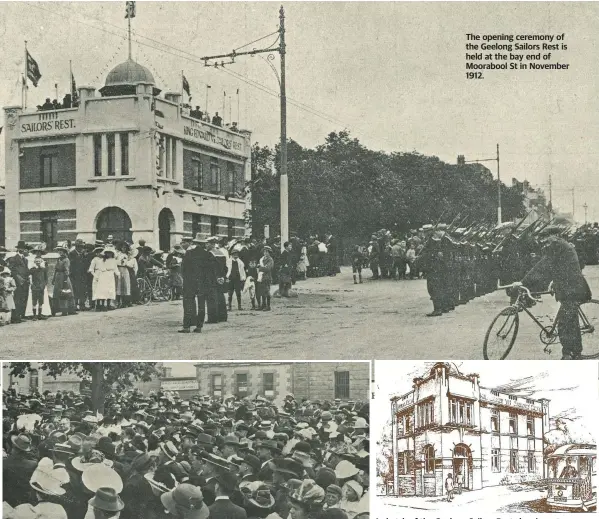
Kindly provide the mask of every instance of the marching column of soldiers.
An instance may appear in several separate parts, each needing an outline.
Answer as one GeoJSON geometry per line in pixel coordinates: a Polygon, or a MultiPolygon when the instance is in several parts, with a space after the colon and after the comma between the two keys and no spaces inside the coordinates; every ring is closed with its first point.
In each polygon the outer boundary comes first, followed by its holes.
{"type": "MultiPolygon", "coordinates": [[[[433,317],[442,315],[476,298],[497,290],[498,285],[507,285],[522,280],[525,276],[542,257],[542,237],[549,231],[567,241],[576,251],[581,266],[599,263],[599,224],[586,225],[576,228],[556,224],[554,219],[548,220],[540,218],[524,227],[527,216],[518,222],[508,222],[495,226],[485,222],[462,226],[455,220],[449,224],[441,223],[424,225],[417,231],[412,231],[403,243],[415,250],[415,258],[412,262],[405,253],[401,265],[409,265],[409,277],[426,277],[428,293],[433,304],[433,310],[427,316],[433,317]]],[[[373,271],[373,280],[392,276],[397,267],[385,268],[387,256],[395,266],[395,262],[392,257],[394,244],[400,239],[394,239],[389,231],[382,230],[373,235],[367,258],[373,271]]]]}

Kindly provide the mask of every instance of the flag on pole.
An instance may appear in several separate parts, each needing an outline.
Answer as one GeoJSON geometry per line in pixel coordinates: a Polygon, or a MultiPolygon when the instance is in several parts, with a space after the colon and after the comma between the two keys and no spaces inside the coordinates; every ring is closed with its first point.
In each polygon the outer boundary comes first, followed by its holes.
{"type": "Polygon", "coordinates": [[[238,87],[236,94],[237,93],[238,96],[239,94],[239,89],[238,87]]]}
{"type": "Polygon", "coordinates": [[[27,76],[31,81],[36,88],[39,80],[42,76],[37,63],[33,58],[27,50],[27,76]]]}
{"type": "Polygon", "coordinates": [[[77,95],[77,91],[76,82],[73,74],[71,71],[71,93],[73,97],[77,95]]]}
{"type": "Polygon", "coordinates": [[[136,14],[136,2],[134,1],[126,1],[126,14],[125,18],[135,18],[136,14]]]}
{"type": "Polygon", "coordinates": [[[207,85],[207,88],[210,89],[211,87],[211,85],[207,85]]]}
{"type": "Polygon", "coordinates": [[[191,101],[190,87],[188,81],[184,75],[182,77],[182,85],[183,89],[188,95],[191,101]]]}

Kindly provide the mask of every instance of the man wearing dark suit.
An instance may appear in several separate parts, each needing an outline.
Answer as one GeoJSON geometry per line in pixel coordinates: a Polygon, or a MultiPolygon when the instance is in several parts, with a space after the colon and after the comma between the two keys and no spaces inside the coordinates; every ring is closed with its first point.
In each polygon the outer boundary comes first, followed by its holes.
{"type": "Polygon", "coordinates": [[[13,507],[29,502],[29,496],[31,489],[29,482],[31,477],[37,466],[37,462],[27,456],[32,452],[32,446],[31,439],[26,435],[11,436],[12,448],[12,452],[8,457],[3,460],[3,492],[4,500],[13,507]]]}
{"type": "Polygon", "coordinates": [[[217,264],[214,255],[204,249],[204,245],[207,241],[198,233],[193,241],[195,246],[188,248],[182,260],[181,271],[183,279],[183,306],[184,312],[183,327],[178,333],[189,333],[193,324],[195,333],[200,333],[204,324],[206,303],[210,307],[216,303],[217,270],[217,264]]]}
{"type": "Polygon", "coordinates": [[[542,258],[524,277],[521,283],[532,291],[544,291],[552,280],[556,299],[560,304],[558,333],[562,349],[562,360],[579,359],[583,349],[578,313],[578,308],[580,304],[590,300],[592,296],[590,288],[581,271],[579,260],[575,248],[570,243],[558,236],[563,230],[556,226],[549,226],[543,232],[542,239],[546,240],[542,258]]]}
{"type": "Polygon", "coordinates": [[[86,311],[85,303],[87,291],[87,276],[89,267],[86,263],[86,253],[84,249],[84,241],[78,238],[75,242],[75,248],[68,253],[70,264],[70,277],[75,299],[75,303],[80,311],[86,311]]]}
{"type": "Polygon", "coordinates": [[[15,281],[16,287],[14,295],[15,310],[12,311],[11,319],[13,323],[20,323],[25,315],[29,294],[29,270],[28,261],[26,257],[27,251],[27,247],[24,241],[19,241],[17,245],[17,254],[6,260],[7,265],[9,268],[15,281]]]}
{"type": "Polygon", "coordinates": [[[247,519],[247,515],[245,509],[233,503],[230,499],[237,489],[238,485],[238,479],[236,475],[231,472],[226,472],[217,477],[215,502],[209,506],[210,516],[211,519],[247,519]]]}

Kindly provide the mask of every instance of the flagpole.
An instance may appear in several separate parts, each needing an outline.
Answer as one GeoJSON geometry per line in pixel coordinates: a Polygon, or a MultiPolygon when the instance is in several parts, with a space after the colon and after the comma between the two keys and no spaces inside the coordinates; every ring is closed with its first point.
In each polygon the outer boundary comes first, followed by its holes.
{"type": "Polygon", "coordinates": [[[27,55],[28,57],[27,46],[27,42],[25,39],[25,59],[24,66],[25,72],[24,72],[22,96],[22,102],[23,110],[26,110],[27,104],[27,70],[28,62],[27,55]]]}
{"type": "Polygon", "coordinates": [[[208,117],[208,105],[209,93],[210,85],[207,85],[206,88],[206,102],[205,109],[206,117],[208,117]]]}
{"type": "Polygon", "coordinates": [[[239,128],[241,127],[240,122],[240,102],[239,89],[237,89],[237,106],[238,110],[237,117],[237,127],[239,128]]]}
{"type": "Polygon", "coordinates": [[[223,100],[223,106],[222,121],[223,125],[227,122],[225,121],[226,115],[226,92],[222,92],[224,93],[223,100]]]}
{"type": "Polygon", "coordinates": [[[128,59],[131,60],[132,58],[131,38],[131,17],[128,13],[127,20],[128,18],[128,59]]]}
{"type": "Polygon", "coordinates": [[[71,96],[71,103],[75,102],[74,101],[73,81],[72,66],[72,62],[73,61],[69,60],[69,67],[70,75],[69,80],[71,96]]]}
{"type": "Polygon", "coordinates": [[[58,92],[58,85],[59,84],[55,83],[55,93],[57,103],[59,99],[58,92]]]}
{"type": "Polygon", "coordinates": [[[232,97],[230,95],[229,97],[229,124],[233,123],[232,122],[232,100],[231,102],[232,97]]]}
{"type": "Polygon", "coordinates": [[[182,105],[184,101],[184,91],[183,84],[184,72],[182,69],[181,74],[181,101],[182,105]]]}

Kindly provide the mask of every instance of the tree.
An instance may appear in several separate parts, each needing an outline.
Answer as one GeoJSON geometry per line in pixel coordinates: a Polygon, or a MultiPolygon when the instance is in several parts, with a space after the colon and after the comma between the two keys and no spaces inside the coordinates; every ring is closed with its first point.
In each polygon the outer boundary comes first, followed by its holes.
{"type": "MultiPolygon", "coordinates": [[[[64,374],[74,374],[83,380],[91,382],[91,398],[94,412],[103,413],[105,396],[112,389],[121,391],[133,387],[135,381],[148,382],[162,374],[155,362],[112,362],[108,363],[98,362],[44,362],[39,367],[45,374],[54,378],[64,374]]],[[[10,375],[22,378],[34,368],[27,362],[12,362],[10,366],[10,375]]]]}

